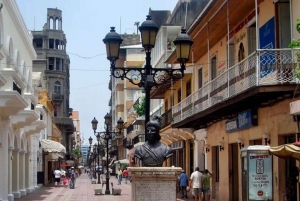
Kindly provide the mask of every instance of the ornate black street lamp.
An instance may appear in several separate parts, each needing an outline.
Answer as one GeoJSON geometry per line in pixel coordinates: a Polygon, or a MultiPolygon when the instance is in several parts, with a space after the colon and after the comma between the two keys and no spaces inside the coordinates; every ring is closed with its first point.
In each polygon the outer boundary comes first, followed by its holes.
{"type": "Polygon", "coordinates": [[[108,158],[109,140],[111,140],[120,135],[121,135],[121,131],[123,130],[124,126],[124,121],[120,118],[117,122],[117,127],[119,131],[120,132],[113,132],[109,131],[110,126],[111,122],[111,116],[107,113],[104,118],[105,119],[106,131],[104,132],[96,132],[98,122],[94,116],[94,118],[91,123],[92,123],[92,127],[94,131],[95,136],[97,136],[97,140],[101,138],[105,140],[106,140],[106,187],[105,194],[110,194],[109,183],[109,167],[108,158]]]}
{"type": "MultiPolygon", "coordinates": [[[[118,67],[115,66],[116,62],[119,58],[119,54],[120,46],[123,40],[118,33],[115,32],[115,28],[112,26],[110,31],[103,40],[106,46],[107,58],[110,62],[111,75],[116,78],[127,79],[133,84],[144,88],[145,92],[146,109],[145,110],[145,123],[149,122],[150,114],[150,92],[152,87],[156,87],[164,84],[171,79],[175,80],[179,80],[184,76],[185,64],[189,59],[190,51],[193,41],[187,33],[184,28],[174,42],[176,48],[177,56],[177,60],[180,64],[180,68],[175,69],[169,68],[152,68],[151,61],[151,51],[155,44],[156,36],[159,28],[157,27],[156,23],[152,20],[149,14],[146,19],[139,28],[141,35],[142,41],[142,45],[145,50],[146,56],[146,63],[144,68],[118,67]]],[[[147,135],[146,138],[147,141],[147,135]]]]}

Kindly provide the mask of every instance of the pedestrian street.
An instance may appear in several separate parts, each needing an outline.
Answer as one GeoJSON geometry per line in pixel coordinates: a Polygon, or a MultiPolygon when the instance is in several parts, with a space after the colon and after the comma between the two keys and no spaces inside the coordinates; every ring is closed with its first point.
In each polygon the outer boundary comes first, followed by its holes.
{"type": "MultiPolygon", "coordinates": [[[[54,183],[47,185],[41,187],[33,192],[18,199],[15,199],[15,201],[39,201],[43,200],[44,201],[92,201],[96,200],[107,201],[131,201],[131,184],[129,181],[126,185],[123,179],[121,185],[117,185],[117,180],[115,176],[110,176],[110,183],[112,182],[114,187],[122,189],[121,195],[104,195],[106,194],[98,195],[94,195],[94,187],[100,184],[92,184],[87,174],[81,174],[76,180],[76,184],[75,189],[70,189],[68,185],[60,185],[60,187],[54,187],[54,183]]],[[[179,191],[177,194],[177,201],[184,201],[182,200],[192,201],[191,190],[188,194],[189,198],[181,198],[181,194],[179,191]]],[[[105,191],[105,184],[103,187],[103,194],[105,191]]],[[[111,185],[110,186],[110,192],[112,192],[111,185]]]]}

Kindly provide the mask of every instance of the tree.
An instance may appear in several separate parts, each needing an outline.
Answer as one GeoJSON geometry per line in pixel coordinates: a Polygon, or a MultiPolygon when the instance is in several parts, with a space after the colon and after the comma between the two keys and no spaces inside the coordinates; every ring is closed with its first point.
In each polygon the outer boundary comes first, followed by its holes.
{"type": "MultiPolygon", "coordinates": [[[[289,45],[289,47],[293,49],[294,48],[299,48],[300,46],[300,39],[296,40],[293,40],[289,45]]],[[[294,73],[295,77],[299,79],[300,81],[300,68],[298,64],[295,68],[295,72],[294,73]]],[[[299,33],[300,33],[300,19],[297,19],[296,22],[296,28],[299,33]]],[[[297,63],[299,63],[300,61],[300,53],[298,50],[296,53],[297,59],[297,63]]]]}
{"type": "Polygon", "coordinates": [[[146,111],[145,112],[146,108],[146,100],[145,96],[144,96],[140,98],[140,104],[134,105],[134,109],[136,113],[140,116],[145,115],[146,111]]]}
{"type": "Polygon", "coordinates": [[[75,159],[76,159],[80,158],[81,154],[80,150],[78,149],[73,149],[71,152],[71,156],[75,159]]]}

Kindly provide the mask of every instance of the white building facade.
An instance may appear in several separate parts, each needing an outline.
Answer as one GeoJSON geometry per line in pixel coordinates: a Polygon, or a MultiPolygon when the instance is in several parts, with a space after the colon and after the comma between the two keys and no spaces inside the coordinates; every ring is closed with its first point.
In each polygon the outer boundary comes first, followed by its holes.
{"type": "Polygon", "coordinates": [[[31,42],[32,38],[27,29],[15,0],[0,0],[0,99],[0,159],[1,163],[0,186],[0,200],[13,200],[33,191],[37,186],[37,151],[39,144],[40,131],[46,127],[46,124],[41,117],[45,116],[45,111],[38,103],[37,98],[41,82],[32,83],[32,60],[36,59],[36,54],[31,42]]]}

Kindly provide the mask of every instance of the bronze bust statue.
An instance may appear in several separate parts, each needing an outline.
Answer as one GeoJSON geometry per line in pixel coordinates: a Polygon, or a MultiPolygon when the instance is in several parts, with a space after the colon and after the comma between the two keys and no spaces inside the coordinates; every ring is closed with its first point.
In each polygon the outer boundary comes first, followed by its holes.
{"type": "Polygon", "coordinates": [[[141,160],[144,167],[161,167],[163,163],[165,160],[173,155],[171,148],[165,145],[160,142],[161,137],[159,134],[160,129],[161,125],[160,126],[161,120],[161,116],[156,116],[146,124],[146,128],[147,132],[146,134],[148,139],[144,144],[138,147],[137,148],[134,155],[141,160]]]}

